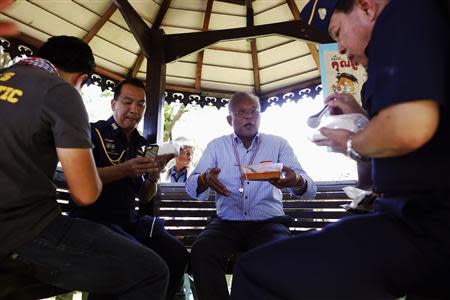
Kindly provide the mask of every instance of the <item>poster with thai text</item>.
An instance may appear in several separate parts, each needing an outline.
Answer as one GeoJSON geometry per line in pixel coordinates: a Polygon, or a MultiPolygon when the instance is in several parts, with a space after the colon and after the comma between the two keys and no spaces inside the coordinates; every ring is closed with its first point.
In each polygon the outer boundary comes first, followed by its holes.
{"type": "Polygon", "coordinates": [[[345,54],[340,54],[336,42],[331,44],[323,44],[319,45],[320,62],[321,70],[321,76],[324,98],[333,93],[347,93],[352,94],[361,104],[361,88],[367,77],[365,69],[362,66],[350,61],[345,54]]]}

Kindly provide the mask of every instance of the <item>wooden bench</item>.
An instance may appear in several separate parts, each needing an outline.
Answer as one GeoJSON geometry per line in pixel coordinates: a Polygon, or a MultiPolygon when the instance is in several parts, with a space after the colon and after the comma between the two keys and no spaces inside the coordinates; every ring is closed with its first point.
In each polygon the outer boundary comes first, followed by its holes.
{"type": "MultiPolygon", "coordinates": [[[[215,215],[215,208],[214,195],[210,195],[208,201],[200,201],[191,199],[186,193],[183,186],[167,184],[163,184],[160,189],[159,194],[153,202],[153,206],[140,207],[137,201],[137,209],[164,219],[167,230],[184,243],[186,247],[190,249],[196,237],[206,225],[209,219],[215,215]]],[[[283,192],[283,202],[285,213],[293,218],[290,228],[294,233],[310,230],[317,230],[349,214],[340,206],[351,202],[342,191],[342,187],[357,184],[353,181],[345,183],[326,183],[318,184],[318,192],[315,199],[295,199],[287,192],[283,192]]],[[[40,299],[69,292],[55,287],[46,285],[24,275],[4,273],[0,272],[0,300],[14,299],[19,300],[40,299]]],[[[58,201],[61,205],[63,214],[67,214],[69,194],[65,182],[57,180],[58,190],[58,201]]],[[[426,298],[409,295],[401,299],[416,300],[428,299],[441,300],[441,298],[426,298]]]]}
{"type": "MultiPolygon", "coordinates": [[[[183,185],[163,184],[155,200],[156,204],[153,208],[153,214],[161,218],[165,219],[165,226],[168,231],[182,241],[189,250],[197,236],[207,224],[210,218],[216,215],[214,196],[212,193],[207,201],[200,201],[193,199],[186,193],[183,185]]],[[[357,184],[354,182],[347,182],[345,183],[319,184],[317,194],[315,199],[298,199],[294,197],[287,191],[283,191],[283,203],[285,214],[293,218],[289,227],[294,233],[312,229],[319,229],[330,223],[335,221],[349,214],[341,206],[351,202],[342,190],[342,187],[357,184]]]]}
{"type": "MultiPolygon", "coordinates": [[[[190,198],[186,193],[183,185],[162,184],[157,195],[151,205],[139,205],[138,200],[136,209],[143,213],[153,215],[165,219],[165,226],[168,231],[184,243],[189,251],[196,237],[207,224],[209,219],[215,216],[216,212],[214,198],[212,193],[207,201],[200,201],[190,198]]],[[[340,206],[351,202],[342,191],[342,187],[349,185],[355,185],[355,181],[346,183],[320,184],[316,198],[303,200],[293,198],[289,192],[283,192],[283,202],[285,213],[293,218],[290,228],[294,233],[312,229],[318,229],[349,214],[340,206]]],[[[54,295],[70,292],[41,283],[36,280],[23,275],[0,273],[0,299],[34,299],[50,297],[54,295]]],[[[63,179],[56,177],[55,182],[58,187],[58,201],[64,214],[68,214],[68,206],[70,194],[63,179]]]]}

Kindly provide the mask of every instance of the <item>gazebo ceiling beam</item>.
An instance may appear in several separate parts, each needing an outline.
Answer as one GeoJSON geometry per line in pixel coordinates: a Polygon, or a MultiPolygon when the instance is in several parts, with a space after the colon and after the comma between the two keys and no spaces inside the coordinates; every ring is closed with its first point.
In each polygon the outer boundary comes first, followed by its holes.
{"type": "MultiPolygon", "coordinates": [[[[158,29],[161,25],[165,15],[170,6],[171,0],[164,0],[159,9],[156,17],[153,23],[152,24],[152,29],[158,29]]],[[[136,60],[132,69],[128,74],[128,77],[135,78],[137,75],[143,63],[145,56],[144,52],[141,50],[136,60]]]]}
{"type": "MultiPolygon", "coordinates": [[[[200,89],[201,87],[202,70],[203,64],[204,52],[202,49],[202,51],[198,53],[196,67],[195,90],[196,89],[200,89]]],[[[209,24],[212,10],[213,2],[215,0],[208,0],[204,18],[203,23],[202,31],[207,31],[209,27],[209,24]]]]}
{"type": "Polygon", "coordinates": [[[145,55],[143,51],[141,51],[138,55],[132,69],[130,70],[129,71],[127,77],[130,78],[135,78],[137,75],[142,65],[145,58],[145,55]]]}
{"type": "Polygon", "coordinates": [[[243,5],[241,6],[245,5],[245,1],[247,0],[219,0],[217,1],[228,3],[240,5],[243,5]]]}
{"type": "MultiPolygon", "coordinates": [[[[254,90],[255,94],[259,94],[260,92],[260,80],[259,67],[257,49],[256,43],[256,39],[252,37],[249,41],[251,49],[252,59],[253,70],[254,84],[254,90]]],[[[254,13],[251,0],[246,0],[246,4],[247,14],[246,13],[247,21],[247,27],[253,27],[254,25],[254,13]]]]}
{"type": "Polygon", "coordinates": [[[97,22],[89,31],[83,38],[83,42],[89,43],[92,39],[100,30],[109,19],[114,13],[117,9],[117,6],[113,3],[106,11],[97,22]]]}
{"type": "MultiPolygon", "coordinates": [[[[166,85],[166,75],[165,52],[163,47],[164,41],[164,34],[163,30],[155,28],[150,29],[127,0],[112,0],[118,7],[127,24],[141,48],[147,59],[146,77],[147,99],[147,108],[144,115],[144,137],[151,143],[161,143],[164,123],[163,118],[164,96],[166,85]]],[[[163,4],[168,6],[168,2],[164,1],[163,4]]],[[[162,22],[162,16],[160,19],[162,22]]]]}
{"type": "MultiPolygon", "coordinates": [[[[319,54],[317,50],[316,45],[313,43],[308,42],[307,45],[316,64],[317,68],[321,69],[320,68],[320,61],[319,54]]],[[[295,20],[301,20],[300,16],[300,12],[294,0],[286,0],[286,2],[288,5],[293,15],[295,20]]]]}
{"type": "Polygon", "coordinates": [[[210,45],[220,41],[240,39],[261,36],[277,34],[308,41],[312,41],[320,43],[328,43],[332,41],[327,34],[312,28],[300,19],[294,21],[282,22],[248,27],[220,30],[201,32],[174,34],[164,36],[165,58],[166,63],[170,62],[187,55],[203,49],[210,45]]]}
{"type": "Polygon", "coordinates": [[[119,9],[128,26],[133,34],[140,47],[145,54],[146,58],[150,56],[150,51],[152,48],[152,31],[143,20],[130,4],[127,0],[112,0],[119,9]]]}
{"type": "Polygon", "coordinates": [[[172,0],[164,0],[160,7],[160,8],[156,17],[153,23],[152,24],[152,29],[158,29],[161,25],[164,18],[170,6],[172,0]]]}

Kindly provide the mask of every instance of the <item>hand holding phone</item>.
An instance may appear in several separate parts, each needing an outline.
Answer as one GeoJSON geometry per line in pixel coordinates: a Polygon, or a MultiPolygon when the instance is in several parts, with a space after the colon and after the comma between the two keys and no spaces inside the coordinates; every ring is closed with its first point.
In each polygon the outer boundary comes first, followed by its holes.
{"type": "Polygon", "coordinates": [[[154,144],[146,146],[144,153],[144,157],[151,158],[153,160],[155,160],[156,159],[159,147],[157,144],[154,144]]]}

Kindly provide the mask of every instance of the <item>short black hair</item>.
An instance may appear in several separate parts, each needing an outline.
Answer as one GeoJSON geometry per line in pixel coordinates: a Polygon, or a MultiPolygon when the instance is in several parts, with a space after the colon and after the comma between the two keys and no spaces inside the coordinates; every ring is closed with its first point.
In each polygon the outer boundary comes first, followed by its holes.
{"type": "Polygon", "coordinates": [[[48,41],[41,46],[36,55],[49,61],[57,67],[65,72],[72,73],[83,73],[88,75],[89,79],[95,70],[95,62],[91,47],[82,40],[76,37],[62,35],[64,36],[57,36],[49,38],[48,41]]]}
{"type": "Polygon", "coordinates": [[[356,1],[357,0],[338,0],[335,7],[335,10],[338,11],[345,13],[348,13],[352,11],[355,5],[356,1]]]}
{"type": "Polygon", "coordinates": [[[144,89],[145,93],[146,94],[147,94],[145,85],[144,84],[141,80],[134,78],[129,78],[120,82],[114,89],[114,99],[117,100],[120,95],[123,85],[128,84],[132,85],[136,87],[144,89]]]}

